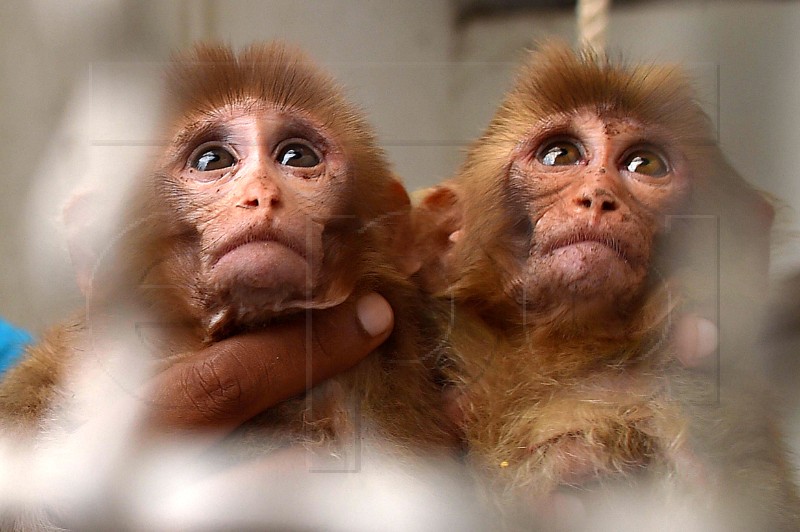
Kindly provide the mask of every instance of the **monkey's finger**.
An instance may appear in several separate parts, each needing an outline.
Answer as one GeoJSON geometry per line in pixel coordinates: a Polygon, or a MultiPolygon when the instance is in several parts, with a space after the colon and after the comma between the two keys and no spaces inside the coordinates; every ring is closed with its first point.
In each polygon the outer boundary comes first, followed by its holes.
{"type": "Polygon", "coordinates": [[[152,405],[148,420],[157,432],[202,432],[213,431],[221,437],[264,410],[354,365],[381,344],[390,334],[393,324],[393,312],[384,298],[373,293],[330,309],[311,312],[307,318],[274,325],[265,330],[229,338],[194,353],[154,377],[145,392],[152,405]]]}
{"type": "Polygon", "coordinates": [[[453,424],[458,427],[463,427],[467,417],[467,407],[468,399],[463,390],[453,387],[449,387],[444,389],[442,393],[443,407],[446,415],[453,424]]]}

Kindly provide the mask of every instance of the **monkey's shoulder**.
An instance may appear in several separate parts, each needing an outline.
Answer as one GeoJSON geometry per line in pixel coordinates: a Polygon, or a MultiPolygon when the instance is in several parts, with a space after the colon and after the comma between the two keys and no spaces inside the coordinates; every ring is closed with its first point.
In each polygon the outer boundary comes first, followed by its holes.
{"type": "Polygon", "coordinates": [[[0,383],[0,420],[10,423],[28,424],[37,421],[51,404],[63,383],[71,367],[80,361],[82,353],[87,351],[89,342],[89,331],[84,314],[79,314],[59,326],[54,327],[45,333],[40,341],[28,347],[20,361],[7,372],[0,383]]]}

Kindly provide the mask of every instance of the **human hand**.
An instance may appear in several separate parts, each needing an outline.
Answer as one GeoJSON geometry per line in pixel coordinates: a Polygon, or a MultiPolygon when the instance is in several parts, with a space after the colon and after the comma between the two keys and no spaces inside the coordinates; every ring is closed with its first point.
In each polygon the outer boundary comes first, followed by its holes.
{"type": "Polygon", "coordinates": [[[688,369],[707,369],[711,364],[712,355],[716,352],[719,339],[717,326],[711,321],[696,314],[687,313],[680,317],[675,326],[673,341],[677,359],[688,369]]]}
{"type": "Polygon", "coordinates": [[[266,329],[225,339],[193,353],[155,376],[145,385],[144,396],[150,398],[152,404],[148,412],[148,430],[159,432],[197,432],[212,433],[218,438],[222,438],[243,423],[266,409],[342,371],[349,369],[380,345],[390,335],[393,325],[392,307],[379,294],[371,293],[353,302],[347,302],[336,307],[312,312],[310,330],[304,315],[298,319],[273,325],[266,329]]]}

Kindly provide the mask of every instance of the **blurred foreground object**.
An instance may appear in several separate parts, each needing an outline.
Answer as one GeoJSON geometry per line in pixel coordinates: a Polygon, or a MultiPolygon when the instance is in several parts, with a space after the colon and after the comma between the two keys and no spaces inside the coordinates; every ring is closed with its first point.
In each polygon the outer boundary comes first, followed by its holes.
{"type": "Polygon", "coordinates": [[[4,320],[0,319],[0,376],[18,360],[23,353],[25,346],[34,340],[26,331],[15,327],[4,320]]]}
{"type": "MultiPolygon", "coordinates": [[[[103,217],[102,191],[84,190],[69,202],[64,213],[71,253],[87,307],[32,347],[0,385],[0,425],[11,452],[23,454],[11,476],[23,486],[0,512],[0,528],[45,529],[59,525],[87,529],[82,508],[97,490],[125,490],[126,468],[137,468],[152,446],[183,436],[184,459],[191,463],[205,447],[216,456],[211,469],[270,461],[272,454],[300,448],[310,457],[299,465],[313,471],[361,472],[368,453],[416,463],[435,455],[443,460],[457,453],[455,429],[444,414],[433,354],[439,338],[425,298],[409,279],[420,265],[410,246],[410,201],[401,183],[393,174],[362,113],[345,99],[341,87],[299,50],[278,42],[253,45],[238,53],[225,46],[199,44],[173,60],[167,74],[168,101],[164,134],[145,157],[151,167],[138,178],[117,217],[103,217]],[[377,348],[369,357],[357,347],[377,348]]],[[[116,190],[114,161],[105,172],[104,186],[116,190]]]]}

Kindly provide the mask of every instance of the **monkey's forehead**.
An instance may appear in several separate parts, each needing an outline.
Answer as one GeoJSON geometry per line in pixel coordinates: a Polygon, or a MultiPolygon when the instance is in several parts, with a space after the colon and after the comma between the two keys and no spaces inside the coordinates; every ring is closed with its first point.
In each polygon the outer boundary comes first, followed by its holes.
{"type": "Polygon", "coordinates": [[[331,130],[332,125],[324,122],[305,110],[296,108],[289,108],[267,101],[252,99],[244,99],[239,101],[234,101],[218,106],[191,110],[182,115],[173,118],[172,125],[173,136],[176,143],[181,143],[205,131],[223,133],[224,128],[249,122],[255,123],[273,121],[277,119],[283,122],[290,130],[292,126],[299,128],[306,128],[311,133],[331,139],[336,137],[331,130]]]}
{"type": "Polygon", "coordinates": [[[518,70],[515,82],[495,116],[496,120],[513,122],[517,119],[531,122],[553,115],[572,112],[577,109],[589,108],[600,114],[616,113],[621,116],[632,116],[647,124],[661,125],[675,132],[681,137],[692,137],[698,140],[712,136],[710,121],[696,101],[694,89],[683,69],[675,65],[628,65],[614,62],[596,54],[576,52],[563,45],[547,45],[532,53],[527,62],[518,70]]]}
{"type": "Polygon", "coordinates": [[[314,113],[311,109],[299,106],[291,106],[255,96],[243,96],[220,102],[204,102],[194,106],[174,108],[168,122],[173,126],[173,130],[186,129],[196,125],[225,122],[249,116],[282,116],[286,118],[305,122],[312,126],[321,130],[327,130],[336,125],[325,116],[314,113]]]}
{"type": "Polygon", "coordinates": [[[694,151],[696,147],[713,145],[715,142],[705,115],[693,116],[691,120],[676,121],[674,116],[665,118],[660,121],[641,115],[634,109],[630,110],[600,102],[586,104],[571,108],[566,108],[546,113],[523,108],[518,113],[504,109],[497,113],[479,145],[504,145],[515,148],[540,138],[560,133],[580,137],[593,128],[603,127],[605,135],[612,136],[626,135],[638,141],[673,147],[682,151],[694,151]]]}
{"type": "Polygon", "coordinates": [[[176,122],[188,115],[201,115],[213,116],[227,109],[240,109],[247,111],[262,109],[279,109],[314,120],[318,127],[325,127],[338,132],[343,137],[355,137],[361,142],[370,141],[374,135],[361,110],[346,99],[341,89],[330,78],[304,62],[265,62],[242,63],[233,61],[226,62],[180,64],[182,68],[172,72],[168,90],[169,109],[176,122]]]}
{"type": "Polygon", "coordinates": [[[370,154],[380,152],[374,132],[360,116],[350,115],[346,109],[339,113],[318,114],[314,109],[298,106],[289,106],[260,98],[250,96],[230,100],[217,105],[200,105],[196,107],[176,110],[167,118],[165,132],[165,143],[174,146],[182,146],[205,133],[224,133],[224,129],[237,120],[262,116],[266,119],[282,118],[288,130],[293,125],[306,136],[310,136],[309,140],[317,140],[327,145],[329,149],[337,151],[370,154]]]}
{"type": "Polygon", "coordinates": [[[544,131],[561,128],[570,128],[577,131],[594,127],[603,127],[610,133],[615,131],[612,126],[640,134],[648,134],[654,136],[669,136],[669,129],[660,124],[649,123],[636,116],[624,111],[606,106],[602,105],[587,105],[567,110],[563,110],[542,116],[534,116],[529,120],[528,129],[538,131],[544,131]]]}

